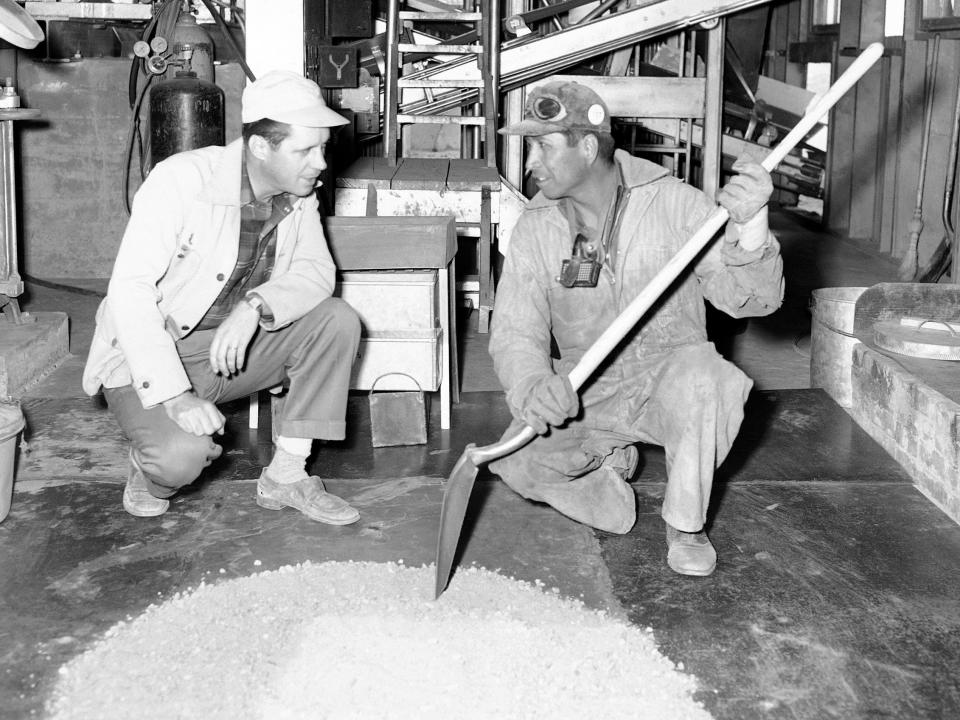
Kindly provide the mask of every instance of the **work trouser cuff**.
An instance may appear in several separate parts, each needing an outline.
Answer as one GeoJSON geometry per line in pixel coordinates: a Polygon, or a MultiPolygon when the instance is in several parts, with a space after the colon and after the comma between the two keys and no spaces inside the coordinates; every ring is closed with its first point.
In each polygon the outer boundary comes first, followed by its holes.
{"type": "Polygon", "coordinates": [[[322,421],[300,420],[282,420],[279,424],[279,430],[278,435],[294,438],[305,438],[329,440],[344,440],[346,433],[346,421],[322,421]]]}

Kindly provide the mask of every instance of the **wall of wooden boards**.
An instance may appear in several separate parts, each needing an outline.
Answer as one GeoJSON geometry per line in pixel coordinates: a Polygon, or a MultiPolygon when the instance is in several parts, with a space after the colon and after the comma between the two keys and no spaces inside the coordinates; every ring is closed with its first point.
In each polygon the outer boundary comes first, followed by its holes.
{"type": "MultiPolygon", "coordinates": [[[[912,220],[917,212],[921,165],[925,165],[919,212],[923,225],[918,245],[919,266],[925,265],[945,235],[943,211],[960,71],[960,39],[941,35],[936,72],[932,73],[934,38],[917,31],[917,0],[906,0],[903,38],[884,38],[885,0],[841,0],[839,29],[835,37],[818,37],[810,33],[811,0],[794,0],[772,6],[769,36],[770,48],[764,74],[792,84],[803,85],[803,65],[783,59],[781,51],[792,43],[832,43],[833,77],[838,77],[870,42],[883,41],[888,49],[881,60],[831,112],[824,218],[824,226],[840,235],[862,241],[899,260],[908,247],[912,220]],[[924,113],[927,82],[932,94],[932,112],[925,164],[923,160],[924,113]]],[[[956,192],[951,211],[956,216],[956,192]]]]}
{"type": "MultiPolygon", "coordinates": [[[[865,242],[899,260],[909,245],[911,222],[916,215],[921,165],[925,165],[919,214],[924,224],[918,246],[919,264],[922,268],[944,237],[944,190],[947,185],[960,70],[960,39],[941,35],[935,75],[932,70],[934,38],[917,30],[917,7],[920,0],[906,0],[903,38],[884,38],[885,0],[841,0],[839,29],[835,36],[818,36],[810,32],[811,0],[795,0],[770,6],[769,48],[763,74],[801,87],[804,83],[804,64],[788,61],[792,42],[822,48],[824,43],[830,43],[834,78],[838,77],[868,44],[882,40],[887,48],[883,58],[831,112],[829,151],[824,208],[824,226],[840,235],[865,242]],[[924,112],[928,79],[933,102],[925,164],[923,160],[924,112]]],[[[951,216],[957,213],[955,192],[951,216]]]]}

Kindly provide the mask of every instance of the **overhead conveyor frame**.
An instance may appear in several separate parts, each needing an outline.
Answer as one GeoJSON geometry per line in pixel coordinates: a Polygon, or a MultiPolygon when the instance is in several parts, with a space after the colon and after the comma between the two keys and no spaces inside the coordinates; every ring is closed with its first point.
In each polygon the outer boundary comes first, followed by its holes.
{"type": "MultiPolygon", "coordinates": [[[[700,23],[709,23],[726,15],[769,3],[770,0],[661,0],[626,9],[546,35],[503,43],[500,54],[500,92],[512,90],[595,57],[700,23]]],[[[469,98],[477,93],[469,90],[439,95],[428,105],[435,111],[444,103],[448,108],[472,102],[469,98]]],[[[434,77],[448,73],[463,73],[457,61],[429,70],[434,77]]],[[[416,100],[402,106],[403,112],[413,114],[425,111],[426,100],[416,100]]]]}

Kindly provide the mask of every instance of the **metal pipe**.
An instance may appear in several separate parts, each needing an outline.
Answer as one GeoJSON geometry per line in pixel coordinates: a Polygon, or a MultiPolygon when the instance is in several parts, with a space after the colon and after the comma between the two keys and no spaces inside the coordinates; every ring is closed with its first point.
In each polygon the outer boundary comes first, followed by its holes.
{"type": "Polygon", "coordinates": [[[597,18],[604,14],[607,10],[620,3],[623,0],[605,0],[596,8],[595,8],[582,18],[577,24],[587,22],[597,18]]]}
{"type": "Polygon", "coordinates": [[[399,104],[397,95],[398,55],[398,33],[397,29],[399,6],[399,0],[389,0],[387,15],[386,48],[386,71],[384,87],[383,140],[383,149],[384,157],[395,165],[397,152],[396,143],[397,139],[396,110],[399,104]]]}
{"type": "Polygon", "coordinates": [[[497,137],[496,130],[499,124],[500,70],[500,32],[501,26],[498,20],[500,16],[500,0],[489,0],[489,7],[491,22],[489,23],[487,52],[488,58],[490,88],[486,98],[490,105],[486,109],[486,116],[492,120],[488,124],[486,142],[485,155],[488,167],[496,167],[497,149],[497,137]]]}

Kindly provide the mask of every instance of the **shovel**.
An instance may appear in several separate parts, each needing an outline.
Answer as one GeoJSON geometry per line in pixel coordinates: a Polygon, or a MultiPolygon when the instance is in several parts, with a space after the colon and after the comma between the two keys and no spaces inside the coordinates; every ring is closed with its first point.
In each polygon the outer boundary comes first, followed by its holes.
{"type": "MultiPolygon", "coordinates": [[[[575,392],[580,387],[692,261],[710,242],[729,217],[727,210],[718,205],[707,220],[590,347],[568,376],[575,392]]],[[[512,453],[530,442],[537,433],[527,425],[514,436],[496,444],[480,447],[469,444],[456,464],[446,484],[441,512],[436,564],[435,598],[439,598],[447,586],[471,492],[480,465],[512,453]]],[[[812,106],[795,126],[760,164],[770,173],[845,93],[867,72],[883,53],[883,43],[872,43],[812,106]]]]}

